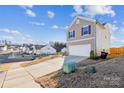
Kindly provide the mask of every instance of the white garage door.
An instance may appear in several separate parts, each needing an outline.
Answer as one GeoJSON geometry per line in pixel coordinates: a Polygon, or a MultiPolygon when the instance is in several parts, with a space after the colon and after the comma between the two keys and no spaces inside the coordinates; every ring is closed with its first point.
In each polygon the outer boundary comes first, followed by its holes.
{"type": "Polygon", "coordinates": [[[91,46],[90,44],[87,44],[83,45],[73,45],[69,46],[69,55],[83,56],[88,56],[89,57],[90,56],[91,46]]]}

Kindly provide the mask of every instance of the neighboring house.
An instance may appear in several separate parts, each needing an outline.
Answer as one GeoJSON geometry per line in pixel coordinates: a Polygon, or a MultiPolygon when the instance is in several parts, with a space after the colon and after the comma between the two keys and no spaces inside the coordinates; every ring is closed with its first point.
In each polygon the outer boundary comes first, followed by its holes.
{"type": "Polygon", "coordinates": [[[44,46],[42,49],[41,47],[40,53],[43,54],[56,54],[56,49],[55,49],[49,45],[44,46]]]}
{"type": "Polygon", "coordinates": [[[24,53],[31,54],[32,52],[29,47],[25,46],[23,47],[22,48],[22,53],[24,53]]]}
{"type": "Polygon", "coordinates": [[[24,47],[19,48],[21,49],[23,53],[25,53],[27,49],[28,48],[24,46],[24,47]]]}
{"type": "Polygon", "coordinates": [[[0,45],[0,51],[7,51],[8,50],[8,46],[6,45],[0,45]]]}
{"type": "Polygon", "coordinates": [[[46,45],[36,45],[32,46],[33,48],[33,54],[40,55],[41,53],[41,49],[46,45]]]}
{"type": "Polygon", "coordinates": [[[14,51],[15,50],[20,49],[18,48],[14,45],[8,45],[8,50],[14,51]]]}
{"type": "Polygon", "coordinates": [[[67,48],[69,55],[84,56],[85,56],[89,57],[90,55],[90,51],[92,50],[94,51],[96,56],[100,56],[101,55],[101,51],[104,51],[109,52],[110,42],[110,35],[111,37],[110,32],[108,26],[106,24],[102,24],[93,19],[86,18],[84,17],[76,16],[72,22],[68,27],[66,31],[67,37],[67,48]]]}

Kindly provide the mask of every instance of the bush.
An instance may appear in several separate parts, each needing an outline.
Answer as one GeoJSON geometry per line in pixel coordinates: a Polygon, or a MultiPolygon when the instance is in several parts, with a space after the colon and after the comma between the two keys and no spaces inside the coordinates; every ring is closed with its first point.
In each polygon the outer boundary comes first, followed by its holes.
{"type": "Polygon", "coordinates": [[[90,52],[90,58],[93,59],[94,59],[94,51],[92,49],[90,52]]]}

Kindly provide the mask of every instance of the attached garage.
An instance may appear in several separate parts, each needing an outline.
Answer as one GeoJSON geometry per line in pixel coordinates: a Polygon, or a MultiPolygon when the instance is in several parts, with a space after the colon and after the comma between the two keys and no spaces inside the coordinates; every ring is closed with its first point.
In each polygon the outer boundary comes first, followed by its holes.
{"type": "Polygon", "coordinates": [[[68,49],[69,47],[69,55],[81,56],[85,56],[89,57],[90,55],[91,48],[91,44],[87,44],[83,45],[69,45],[68,49]]]}

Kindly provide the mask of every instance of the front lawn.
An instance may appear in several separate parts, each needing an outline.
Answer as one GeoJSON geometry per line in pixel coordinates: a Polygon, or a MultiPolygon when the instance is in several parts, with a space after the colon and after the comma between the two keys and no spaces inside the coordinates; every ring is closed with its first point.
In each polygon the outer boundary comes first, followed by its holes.
{"type": "Polygon", "coordinates": [[[8,71],[12,64],[10,63],[6,63],[8,64],[0,64],[0,72],[8,71]]]}

